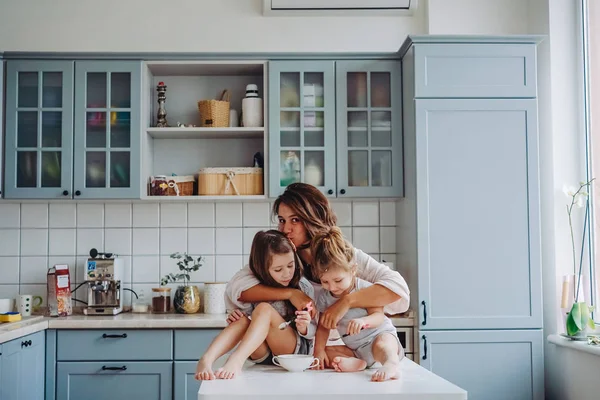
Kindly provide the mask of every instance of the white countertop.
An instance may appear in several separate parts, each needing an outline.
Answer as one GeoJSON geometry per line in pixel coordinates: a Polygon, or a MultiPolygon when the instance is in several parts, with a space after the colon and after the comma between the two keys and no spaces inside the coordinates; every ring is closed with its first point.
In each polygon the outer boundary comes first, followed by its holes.
{"type": "Polygon", "coordinates": [[[309,370],[298,373],[292,373],[278,367],[270,366],[253,366],[243,370],[240,376],[232,380],[216,380],[203,382],[198,393],[198,400],[225,400],[229,399],[260,400],[267,398],[284,398],[288,400],[329,400],[333,398],[348,400],[362,400],[375,395],[377,399],[450,400],[467,400],[466,391],[436,375],[405,357],[401,362],[401,375],[400,379],[383,382],[370,382],[370,375],[377,369],[372,369],[354,373],[339,373],[332,370],[319,371],[309,370]]]}
{"type": "MultiPolygon", "coordinates": [[[[225,314],[178,314],[174,313],[164,314],[155,314],[149,313],[141,314],[125,312],[114,316],[87,316],[78,314],[67,317],[48,317],[40,316],[24,317],[21,321],[9,323],[0,323],[0,344],[32,333],[47,329],[182,329],[223,328],[227,326],[225,314]]],[[[391,318],[395,326],[413,326],[414,320],[411,313],[405,316],[391,318]]]]}

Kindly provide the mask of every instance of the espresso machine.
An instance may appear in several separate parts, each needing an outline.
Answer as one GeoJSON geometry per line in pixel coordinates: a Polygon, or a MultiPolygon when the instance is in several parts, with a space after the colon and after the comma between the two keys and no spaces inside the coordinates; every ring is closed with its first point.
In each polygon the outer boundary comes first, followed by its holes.
{"type": "Polygon", "coordinates": [[[123,294],[122,279],[124,272],[124,260],[111,253],[100,253],[95,249],[90,249],[90,257],[87,261],[85,275],[87,291],[87,307],[83,310],[85,315],[116,315],[123,311],[123,294]]]}

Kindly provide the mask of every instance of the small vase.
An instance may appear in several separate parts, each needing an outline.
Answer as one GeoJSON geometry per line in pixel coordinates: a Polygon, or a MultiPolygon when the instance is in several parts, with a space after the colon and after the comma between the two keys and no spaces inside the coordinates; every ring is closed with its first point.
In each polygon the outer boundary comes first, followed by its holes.
{"type": "Polygon", "coordinates": [[[225,289],[227,284],[220,282],[212,283],[206,282],[204,285],[204,314],[222,314],[226,313],[225,298],[225,289]]]}
{"type": "Polygon", "coordinates": [[[176,291],[174,297],[173,301],[175,310],[177,313],[190,314],[197,313],[200,308],[200,296],[199,289],[195,286],[188,285],[186,286],[179,286],[176,291]]]}

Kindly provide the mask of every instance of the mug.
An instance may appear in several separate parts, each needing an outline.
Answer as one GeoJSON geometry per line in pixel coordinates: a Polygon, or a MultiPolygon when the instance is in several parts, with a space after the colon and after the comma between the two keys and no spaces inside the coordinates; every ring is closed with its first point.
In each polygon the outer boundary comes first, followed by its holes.
{"type": "Polygon", "coordinates": [[[42,305],[43,301],[42,296],[23,295],[19,295],[16,300],[17,305],[16,306],[18,312],[23,316],[31,316],[32,310],[38,308],[42,305]],[[37,300],[37,303],[34,302],[37,300]]]}
{"type": "Polygon", "coordinates": [[[291,354],[286,355],[279,355],[272,358],[273,363],[277,366],[283,367],[284,368],[291,372],[301,372],[309,368],[312,368],[319,365],[319,359],[309,355],[291,354]]]}
{"type": "Polygon", "coordinates": [[[11,298],[1,298],[0,301],[0,313],[4,313],[13,312],[14,310],[13,303],[14,305],[14,300],[11,298]]]}

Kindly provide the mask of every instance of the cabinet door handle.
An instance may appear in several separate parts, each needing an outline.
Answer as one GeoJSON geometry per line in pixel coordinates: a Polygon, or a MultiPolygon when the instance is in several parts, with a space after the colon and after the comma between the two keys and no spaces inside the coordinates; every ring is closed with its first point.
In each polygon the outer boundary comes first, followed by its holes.
{"type": "Polygon", "coordinates": [[[343,196],[346,192],[346,190],[345,189],[341,189],[340,192],[343,196]]]}
{"type": "Polygon", "coordinates": [[[127,370],[127,368],[126,366],[118,367],[112,367],[102,366],[102,370],[105,371],[123,371],[127,370]]]}
{"type": "Polygon", "coordinates": [[[121,334],[104,334],[103,333],[102,338],[127,338],[127,334],[125,333],[121,334]]]}
{"type": "Polygon", "coordinates": [[[62,193],[63,196],[67,196],[69,195],[69,191],[68,190],[64,190],[62,193]]]}
{"type": "Polygon", "coordinates": [[[329,189],[327,193],[330,195],[334,194],[333,193],[333,190],[331,189],[329,189]]]}
{"type": "Polygon", "coordinates": [[[428,359],[427,358],[427,339],[425,335],[423,335],[422,338],[424,342],[424,354],[422,358],[424,360],[428,359]]]}
{"type": "Polygon", "coordinates": [[[28,346],[28,342],[26,341],[22,341],[21,344],[21,348],[26,347],[28,346]]]}
{"type": "Polygon", "coordinates": [[[32,340],[28,340],[27,342],[29,347],[30,346],[32,345],[32,340]]]}
{"type": "Polygon", "coordinates": [[[81,191],[77,190],[76,189],[75,194],[76,196],[80,196],[81,195],[81,191]]]}
{"type": "Polygon", "coordinates": [[[425,300],[420,303],[423,305],[423,320],[422,325],[425,326],[426,324],[427,316],[427,312],[425,300]]]}

